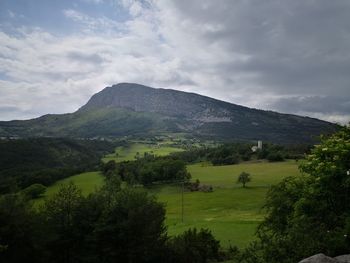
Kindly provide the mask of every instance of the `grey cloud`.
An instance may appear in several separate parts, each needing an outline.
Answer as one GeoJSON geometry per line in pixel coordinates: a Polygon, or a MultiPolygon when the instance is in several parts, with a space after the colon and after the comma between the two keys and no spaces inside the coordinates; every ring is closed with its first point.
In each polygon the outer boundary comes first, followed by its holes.
{"type": "Polygon", "coordinates": [[[80,52],[69,52],[67,55],[67,57],[73,60],[77,60],[86,63],[99,64],[103,62],[104,61],[102,57],[100,55],[96,54],[88,54],[80,52]]]}
{"type": "MultiPolygon", "coordinates": [[[[246,59],[234,59],[222,62],[218,60],[216,65],[213,69],[215,73],[223,78],[231,75],[226,87],[218,89],[218,96],[223,97],[222,93],[230,94],[235,92],[253,94],[257,92],[277,96],[309,96],[308,102],[316,107],[311,110],[323,112],[322,105],[330,105],[333,112],[350,113],[350,108],[348,104],[343,104],[331,97],[336,95],[350,102],[350,22],[349,18],[350,6],[350,1],[281,1],[277,0],[261,1],[257,0],[237,1],[211,1],[207,0],[187,1],[171,1],[177,15],[188,25],[182,29],[187,30],[193,34],[202,41],[202,48],[217,46],[229,57],[238,54],[246,59]]],[[[301,104],[292,103],[286,109],[286,99],[282,99],[274,104],[276,110],[295,112],[301,104]]],[[[270,105],[277,99],[271,97],[270,105]]]]}
{"type": "Polygon", "coordinates": [[[19,111],[21,110],[17,107],[11,106],[0,106],[0,112],[5,113],[10,113],[19,111]]]}
{"type": "MultiPolygon", "coordinates": [[[[350,2],[345,0],[332,1],[324,0],[289,1],[271,0],[222,0],[218,1],[206,0],[144,0],[139,1],[122,1],[131,15],[129,21],[117,22],[110,18],[89,16],[77,10],[67,9],[62,14],[81,26],[81,34],[57,36],[38,30],[32,33],[22,33],[17,37],[0,31],[0,79],[14,86],[13,91],[2,92],[2,96],[14,97],[13,103],[25,103],[27,109],[36,104],[34,97],[27,96],[23,86],[15,84],[21,81],[33,86],[49,101],[60,101],[60,110],[69,111],[84,103],[94,92],[118,82],[135,82],[156,87],[171,88],[191,91],[248,106],[291,113],[307,114],[329,120],[341,120],[345,123],[350,115],[350,18],[350,2]]],[[[46,106],[36,108],[40,114],[55,113],[55,108],[46,106]]],[[[86,0],[93,2],[105,3],[98,0],[86,0]]],[[[18,117],[25,114],[18,112],[18,117]]],[[[8,101],[4,97],[0,101],[8,101]]]]}
{"type": "Polygon", "coordinates": [[[350,99],[341,97],[330,96],[326,97],[312,96],[301,96],[299,97],[281,98],[274,103],[271,104],[271,107],[278,109],[284,112],[304,112],[330,114],[349,114],[350,104],[350,99]]]}

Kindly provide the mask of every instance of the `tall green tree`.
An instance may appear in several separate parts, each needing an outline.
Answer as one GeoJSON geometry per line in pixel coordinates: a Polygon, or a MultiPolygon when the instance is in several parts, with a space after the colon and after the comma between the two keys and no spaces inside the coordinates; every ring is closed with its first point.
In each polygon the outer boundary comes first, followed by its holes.
{"type": "Polygon", "coordinates": [[[169,239],[168,244],[170,252],[167,262],[197,263],[214,262],[218,261],[220,259],[219,250],[220,246],[219,241],[216,240],[212,234],[208,229],[201,229],[199,231],[195,228],[186,231],[182,234],[169,239]]]}
{"type": "Polygon", "coordinates": [[[0,262],[14,263],[21,262],[41,262],[41,245],[43,236],[40,235],[40,227],[38,217],[36,213],[32,208],[28,200],[21,195],[17,194],[8,194],[0,197],[0,262]]]}
{"type": "Polygon", "coordinates": [[[247,183],[251,181],[251,175],[249,173],[243,172],[238,176],[238,178],[237,182],[242,184],[243,186],[243,188],[245,188],[247,183]]]}
{"type": "Polygon", "coordinates": [[[67,185],[62,185],[57,193],[45,203],[43,212],[47,226],[50,238],[47,244],[47,248],[51,253],[50,262],[63,262],[65,263],[76,262],[76,250],[78,250],[81,243],[78,242],[79,238],[79,234],[76,230],[79,223],[77,220],[77,213],[84,200],[79,189],[72,182],[67,185]]]}
{"type": "Polygon", "coordinates": [[[163,204],[157,203],[154,197],[148,196],[146,192],[130,188],[126,188],[118,192],[112,202],[106,207],[97,222],[92,237],[96,246],[96,252],[100,262],[157,262],[163,249],[166,236],[166,229],[164,225],[165,211],[163,204]]]}
{"type": "Polygon", "coordinates": [[[350,161],[350,128],[346,128],[327,138],[322,138],[322,143],[314,148],[300,167],[303,174],[298,177],[284,179],[280,184],[272,187],[267,196],[266,210],[267,214],[266,218],[259,228],[258,233],[265,262],[297,262],[301,259],[320,252],[333,256],[349,253],[350,249],[350,161]]]}

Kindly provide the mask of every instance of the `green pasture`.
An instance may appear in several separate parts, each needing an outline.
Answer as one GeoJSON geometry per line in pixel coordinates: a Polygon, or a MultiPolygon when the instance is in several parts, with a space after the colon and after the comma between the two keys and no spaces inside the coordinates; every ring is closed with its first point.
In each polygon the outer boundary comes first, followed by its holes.
{"type": "Polygon", "coordinates": [[[145,152],[153,154],[157,156],[163,156],[168,155],[173,152],[178,152],[184,150],[182,148],[178,148],[172,147],[167,144],[152,144],[134,143],[127,147],[123,146],[117,147],[114,153],[109,154],[104,157],[102,161],[107,162],[111,160],[118,162],[130,160],[135,160],[135,156],[136,156],[138,152],[140,156],[143,156],[145,152]]]}
{"type": "Polygon", "coordinates": [[[72,182],[79,187],[83,195],[87,195],[103,185],[104,179],[101,173],[99,172],[85,172],[87,173],[83,173],[66,178],[62,180],[57,181],[57,182],[49,187],[47,187],[45,194],[43,198],[37,199],[35,199],[35,205],[38,205],[43,203],[45,198],[49,197],[58,192],[60,186],[72,182]]]}
{"type": "Polygon", "coordinates": [[[209,184],[213,186],[215,190],[211,193],[195,192],[185,192],[184,197],[184,223],[181,222],[181,188],[175,187],[171,191],[170,187],[162,187],[153,190],[157,195],[159,200],[165,203],[167,208],[167,222],[169,234],[176,234],[181,233],[189,227],[203,227],[211,229],[213,233],[221,242],[222,246],[235,245],[243,247],[254,238],[254,234],[257,226],[263,218],[264,214],[262,207],[264,203],[266,193],[270,186],[277,183],[287,176],[295,176],[299,174],[297,164],[293,161],[274,163],[263,162],[259,163],[244,163],[236,165],[222,166],[208,166],[201,164],[189,165],[188,169],[192,176],[192,180],[198,179],[203,184],[209,184]],[[238,175],[243,171],[250,173],[252,177],[252,180],[245,189],[240,185],[236,183],[238,175]]]}
{"type": "MultiPolygon", "coordinates": [[[[244,163],[235,165],[223,166],[211,166],[204,163],[189,165],[188,170],[192,175],[192,180],[199,179],[202,184],[209,184],[213,186],[215,190],[211,193],[195,192],[184,192],[184,220],[182,223],[181,194],[181,185],[177,184],[169,185],[156,186],[146,189],[152,194],[156,195],[159,201],[164,203],[166,207],[166,222],[169,234],[173,235],[181,233],[190,227],[205,228],[211,229],[214,235],[220,240],[222,245],[226,247],[231,244],[243,247],[254,238],[254,233],[259,222],[262,220],[264,213],[262,209],[266,193],[270,186],[278,182],[287,176],[294,176],[299,174],[297,164],[293,161],[275,163],[262,162],[254,163],[244,163]],[[243,171],[250,173],[252,177],[252,181],[248,184],[246,190],[236,183],[238,175],[243,171]]],[[[103,178],[101,174],[97,172],[90,172],[77,175],[60,181],[48,188],[46,196],[49,196],[56,192],[60,184],[72,181],[82,189],[83,194],[87,194],[93,191],[96,187],[100,187],[103,182],[103,178]]],[[[142,148],[139,146],[123,154],[124,158],[132,156],[136,148],[140,152],[142,148]]]]}
{"type": "Polygon", "coordinates": [[[240,185],[236,184],[237,178],[242,171],[252,174],[252,181],[248,183],[248,187],[269,187],[270,185],[278,183],[283,178],[287,176],[293,176],[299,174],[297,163],[293,160],[282,162],[270,162],[264,161],[246,162],[235,165],[217,166],[213,166],[207,163],[200,163],[188,166],[188,170],[191,174],[193,180],[199,179],[203,183],[212,185],[216,187],[232,188],[233,187],[240,187],[240,185]]]}

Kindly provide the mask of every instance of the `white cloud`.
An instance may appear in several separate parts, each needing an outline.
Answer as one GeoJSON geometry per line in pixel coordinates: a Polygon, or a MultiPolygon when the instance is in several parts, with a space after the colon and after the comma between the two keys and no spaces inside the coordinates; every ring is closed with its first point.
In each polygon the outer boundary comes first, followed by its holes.
{"type": "MultiPolygon", "coordinates": [[[[157,34],[152,31],[152,26],[144,20],[124,23],[127,33],[110,30],[116,25],[109,20],[101,17],[97,20],[69,9],[65,14],[76,21],[80,22],[90,28],[100,28],[107,27],[102,33],[98,34],[89,30],[78,35],[64,36],[56,36],[37,28],[36,29],[20,28],[15,36],[0,32],[0,72],[5,73],[8,79],[0,82],[0,102],[2,106],[17,108],[19,117],[32,117],[47,113],[60,113],[73,111],[84,104],[92,94],[109,85],[120,82],[137,82],[157,86],[167,86],[171,83],[186,83],[188,76],[182,76],[178,73],[179,61],[173,55],[173,49],[164,43],[160,43],[157,34]]],[[[13,119],[14,114],[0,109],[0,119],[13,119]]]]}
{"type": "MultiPolygon", "coordinates": [[[[346,10],[350,10],[350,6],[346,4],[332,4],[322,1],[315,7],[312,2],[303,3],[271,1],[267,3],[259,1],[233,1],[225,0],[220,2],[201,0],[188,1],[152,0],[123,0],[115,2],[118,8],[124,8],[131,18],[121,23],[104,16],[93,17],[74,9],[63,10],[64,16],[80,27],[81,31],[76,34],[59,36],[38,28],[18,28],[16,34],[0,33],[0,71],[6,75],[6,79],[0,83],[0,103],[7,106],[8,111],[0,111],[0,119],[9,119],[9,109],[19,107],[18,116],[33,117],[41,114],[73,111],[86,102],[90,95],[109,85],[121,82],[136,82],[156,87],[165,87],[195,92],[240,104],[258,108],[280,110],[286,112],[304,114],[347,123],[350,109],[334,107],[331,112],[321,107],[306,107],[302,102],[298,104],[288,103],[282,106],[282,102],[309,96],[322,96],[328,101],[335,100],[327,97],[337,95],[349,103],[350,97],[348,92],[350,57],[349,21],[346,10]],[[59,102],[58,108],[53,101],[59,102]]],[[[105,5],[102,0],[83,0],[105,5]]],[[[318,104],[318,100],[308,100],[310,104],[318,104]]]]}

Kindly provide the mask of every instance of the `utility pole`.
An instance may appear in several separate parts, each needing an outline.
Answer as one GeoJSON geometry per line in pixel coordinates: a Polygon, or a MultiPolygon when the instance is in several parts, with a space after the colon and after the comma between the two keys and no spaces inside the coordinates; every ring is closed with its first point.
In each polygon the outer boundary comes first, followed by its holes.
{"type": "Polygon", "coordinates": [[[181,216],[182,214],[181,219],[182,224],[184,221],[184,179],[183,177],[182,186],[182,212],[181,216]]]}

